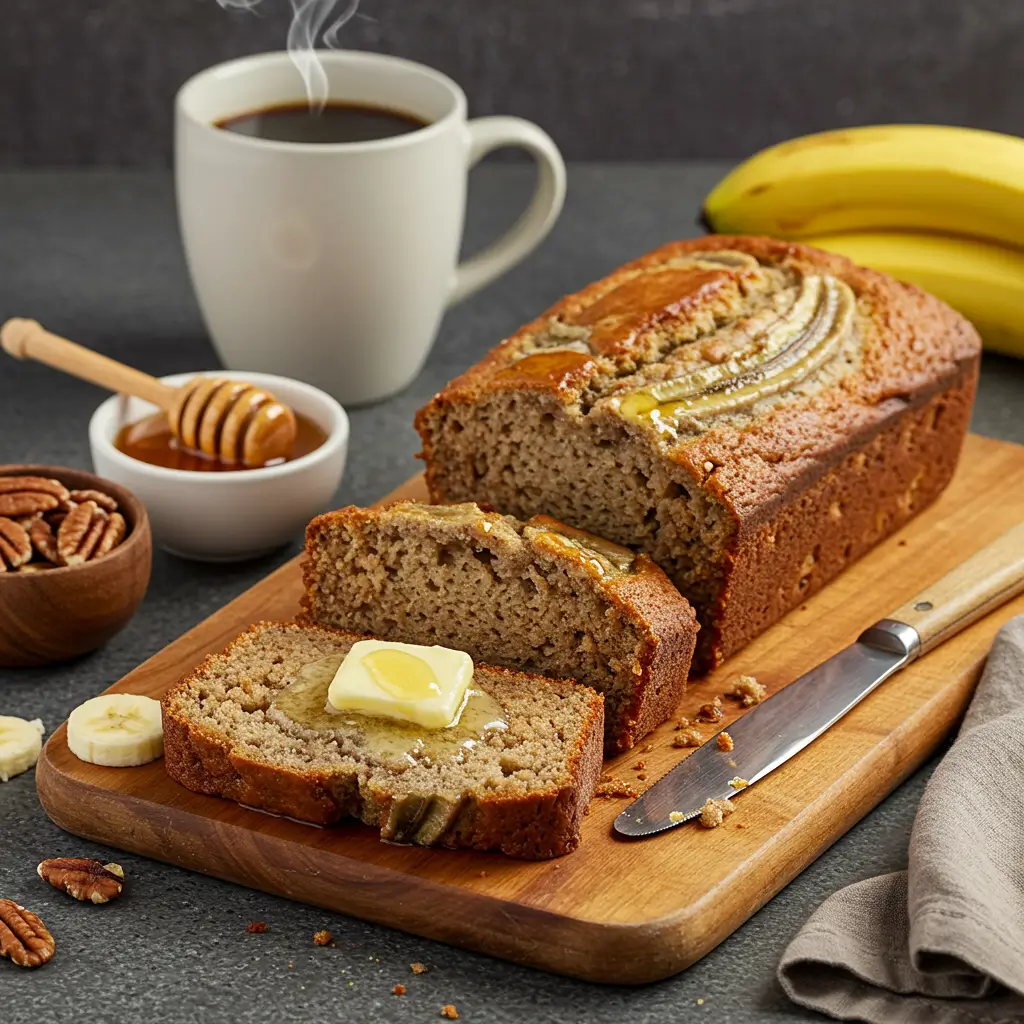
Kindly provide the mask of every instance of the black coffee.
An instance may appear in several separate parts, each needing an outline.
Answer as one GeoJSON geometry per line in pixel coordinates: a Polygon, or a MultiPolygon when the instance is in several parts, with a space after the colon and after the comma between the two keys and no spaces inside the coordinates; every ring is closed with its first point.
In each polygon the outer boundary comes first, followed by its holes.
{"type": "Polygon", "coordinates": [[[329,144],[377,140],[406,134],[425,127],[426,122],[405,112],[378,107],[341,103],[329,103],[319,112],[311,111],[305,102],[262,109],[216,122],[217,127],[236,133],[274,141],[329,144]]]}

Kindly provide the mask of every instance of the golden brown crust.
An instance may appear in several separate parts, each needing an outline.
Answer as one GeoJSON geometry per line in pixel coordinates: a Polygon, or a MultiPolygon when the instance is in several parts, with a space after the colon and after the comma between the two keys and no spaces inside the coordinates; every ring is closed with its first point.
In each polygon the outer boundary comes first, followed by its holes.
{"type": "Polygon", "coordinates": [[[930,398],[923,406],[906,408],[885,428],[849,452],[788,501],[776,504],[773,515],[747,522],[737,534],[730,555],[730,581],[711,617],[714,624],[700,669],[720,663],[793,608],[803,602],[852,563],[934,501],[950,482],[968,426],[977,382],[976,372],[930,398]]]}
{"type": "MultiPolygon", "coordinates": [[[[205,675],[212,664],[226,660],[250,643],[252,637],[267,627],[312,630],[336,641],[354,642],[359,636],[316,626],[257,623],[230,643],[221,653],[211,655],[166,692],[162,700],[164,735],[164,765],[171,778],[192,791],[231,799],[241,804],[325,826],[349,817],[360,818],[364,823],[384,828],[394,794],[363,790],[354,776],[290,769],[257,761],[233,749],[228,737],[208,731],[182,713],[175,696],[205,675]]],[[[602,768],[603,700],[591,691],[592,700],[575,747],[566,763],[571,784],[520,797],[467,795],[453,820],[436,842],[439,846],[499,851],[519,859],[545,859],[566,854],[577,848],[584,810],[589,803],[602,768]]],[[[523,674],[481,665],[494,675],[510,677],[523,674]]],[[[553,685],[553,681],[533,676],[538,685],[553,685]]]]}
{"type": "MultiPolygon", "coordinates": [[[[639,554],[545,516],[535,516],[524,524],[478,505],[472,513],[478,524],[514,524],[515,529],[540,557],[556,561],[571,570],[579,570],[589,560],[573,547],[544,545],[536,533],[523,532],[524,527],[561,533],[600,550],[616,551],[632,561],[628,572],[606,572],[590,576],[593,584],[643,639],[629,703],[622,706],[614,718],[605,710],[606,739],[605,752],[608,757],[627,750],[673,714],[683,696],[699,629],[694,609],[647,554],[639,554]]],[[[335,525],[374,522],[386,511],[416,504],[398,500],[369,508],[350,506],[317,516],[306,529],[306,558],[303,563],[304,609],[310,610],[313,592],[318,582],[314,566],[307,554],[327,539],[335,525]]]]}

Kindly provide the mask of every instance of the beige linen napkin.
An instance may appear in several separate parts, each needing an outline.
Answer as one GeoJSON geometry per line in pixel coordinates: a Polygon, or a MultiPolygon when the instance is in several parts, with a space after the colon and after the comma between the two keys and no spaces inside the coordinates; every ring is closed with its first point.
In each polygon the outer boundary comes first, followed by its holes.
{"type": "Polygon", "coordinates": [[[1023,615],[1006,624],[996,638],[983,675],[957,739],[928,782],[913,827],[907,871],[865,880],[835,893],[814,914],[784,952],[777,975],[788,996],[797,1003],[839,1019],[885,1024],[988,1024],[1024,1020],[1024,619],[1023,615]]]}

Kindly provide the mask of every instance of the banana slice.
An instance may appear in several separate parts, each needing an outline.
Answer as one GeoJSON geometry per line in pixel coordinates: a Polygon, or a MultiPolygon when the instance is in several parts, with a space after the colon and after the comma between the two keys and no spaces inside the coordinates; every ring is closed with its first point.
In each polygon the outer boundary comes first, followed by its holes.
{"type": "Polygon", "coordinates": [[[69,748],[81,760],[98,765],[115,767],[138,766],[154,760],[163,755],[163,735],[160,703],[150,697],[119,693],[98,696],[87,701],[72,712],[68,720],[67,739],[69,748]]]}
{"type": "Polygon", "coordinates": [[[38,719],[30,721],[11,716],[0,716],[0,782],[5,782],[34,766],[41,751],[42,739],[45,730],[42,722],[38,719]]]}

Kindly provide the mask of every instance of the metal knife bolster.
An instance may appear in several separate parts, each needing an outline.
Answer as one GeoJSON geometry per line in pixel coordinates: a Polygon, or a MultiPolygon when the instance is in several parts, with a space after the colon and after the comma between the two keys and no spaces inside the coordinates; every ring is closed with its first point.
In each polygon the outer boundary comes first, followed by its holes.
{"type": "Polygon", "coordinates": [[[909,624],[889,618],[883,618],[862,632],[858,638],[857,642],[894,654],[903,655],[906,659],[904,665],[913,661],[920,653],[921,639],[916,629],[909,624]]]}
{"type": "Polygon", "coordinates": [[[818,737],[886,679],[912,661],[921,650],[921,639],[916,629],[902,621],[884,618],[865,630],[854,643],[758,705],[727,728],[733,742],[732,751],[723,751],[710,739],[681,762],[617,817],[614,828],[622,835],[643,836],[669,829],[697,816],[706,800],[731,797],[760,779],[818,737]]]}

